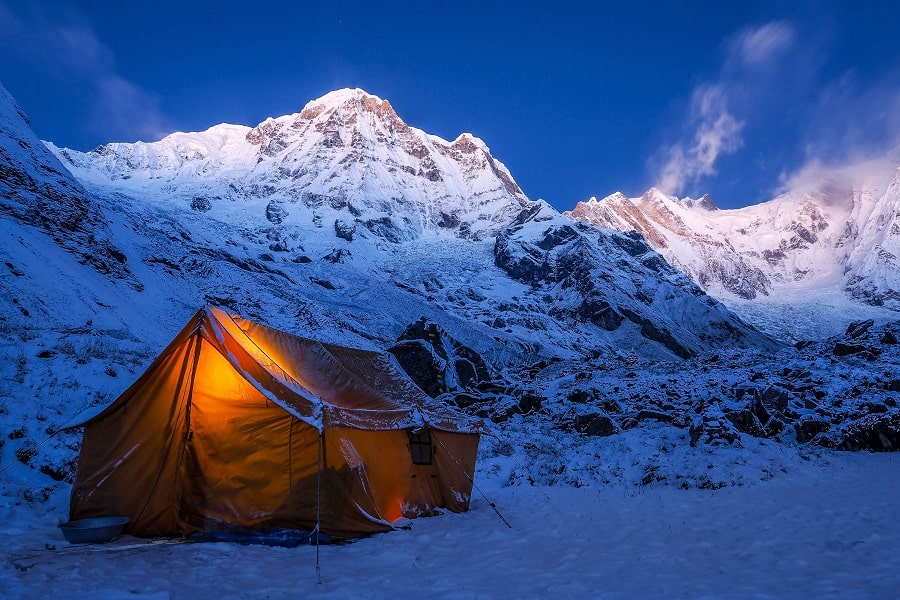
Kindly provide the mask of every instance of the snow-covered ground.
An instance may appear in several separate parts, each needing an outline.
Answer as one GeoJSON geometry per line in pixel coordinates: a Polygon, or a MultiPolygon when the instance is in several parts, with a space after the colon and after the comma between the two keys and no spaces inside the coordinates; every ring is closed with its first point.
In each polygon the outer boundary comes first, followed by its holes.
{"type": "Polygon", "coordinates": [[[900,555],[894,550],[900,531],[895,504],[900,485],[900,457],[895,454],[827,453],[794,462],[779,477],[752,485],[711,490],[681,490],[671,486],[595,485],[582,488],[506,486],[504,476],[482,474],[478,484],[513,527],[507,528],[483,498],[476,495],[470,512],[413,521],[412,528],[366,538],[350,544],[321,547],[318,579],[315,547],[286,548],[224,543],[152,543],[126,536],[106,545],[74,547],[65,543],[55,525],[65,510],[63,494],[38,512],[9,506],[1,507],[6,524],[1,532],[0,595],[4,598],[283,598],[305,596],[335,598],[385,598],[426,596],[441,598],[662,598],[895,598],[900,590],[900,555]]]}

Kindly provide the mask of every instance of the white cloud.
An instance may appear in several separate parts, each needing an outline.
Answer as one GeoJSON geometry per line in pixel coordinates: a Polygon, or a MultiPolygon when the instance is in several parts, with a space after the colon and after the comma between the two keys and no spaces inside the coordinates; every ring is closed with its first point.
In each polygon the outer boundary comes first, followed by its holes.
{"type": "Polygon", "coordinates": [[[745,66],[758,66],[763,65],[777,58],[784,52],[790,49],[794,42],[795,36],[794,29],[789,23],[782,21],[776,21],[754,28],[748,28],[738,33],[733,39],[731,44],[732,52],[745,66]]]}
{"type": "Polygon", "coordinates": [[[733,153],[743,145],[741,133],[744,123],[737,120],[728,110],[725,90],[721,85],[700,86],[694,92],[691,103],[691,128],[695,132],[688,148],[685,143],[677,143],[667,149],[665,162],[659,173],[657,187],[668,193],[680,194],[688,184],[697,181],[699,178],[716,174],[715,163],[721,155],[733,153]]]}
{"type": "Polygon", "coordinates": [[[16,56],[20,62],[49,74],[62,86],[88,89],[88,94],[78,93],[79,98],[86,103],[86,125],[97,133],[118,138],[110,141],[153,140],[173,129],[160,108],[158,98],[119,73],[114,54],[103,42],[89,25],[71,17],[50,16],[33,7],[15,12],[7,4],[0,0],[0,50],[16,56]]]}
{"type": "Polygon", "coordinates": [[[657,165],[662,165],[656,172],[656,186],[670,194],[680,194],[690,185],[717,174],[716,164],[724,156],[733,154],[743,147],[745,127],[759,106],[771,101],[771,93],[779,93],[771,87],[771,75],[779,70],[784,55],[794,49],[796,34],[792,25],[784,21],[775,21],[759,26],[745,28],[723,40],[723,60],[714,76],[696,85],[692,91],[689,110],[682,125],[684,132],[679,140],[661,149],[654,158],[657,165]]]}

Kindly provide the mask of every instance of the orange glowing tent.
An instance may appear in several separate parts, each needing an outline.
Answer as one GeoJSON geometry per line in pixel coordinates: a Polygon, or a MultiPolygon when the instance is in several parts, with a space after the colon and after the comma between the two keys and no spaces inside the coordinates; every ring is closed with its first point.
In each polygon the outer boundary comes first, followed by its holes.
{"type": "Polygon", "coordinates": [[[300,529],[343,538],[389,530],[398,519],[427,515],[441,507],[457,512],[468,510],[481,423],[438,405],[407,378],[390,354],[328,344],[278,331],[214,308],[201,309],[133,385],[103,411],[87,421],[70,506],[70,519],[120,515],[131,519],[126,532],[138,536],[300,529]]]}

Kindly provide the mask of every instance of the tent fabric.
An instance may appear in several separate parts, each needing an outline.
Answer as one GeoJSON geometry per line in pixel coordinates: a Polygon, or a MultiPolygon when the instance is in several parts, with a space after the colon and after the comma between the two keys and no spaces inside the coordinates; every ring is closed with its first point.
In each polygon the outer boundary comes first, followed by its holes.
{"type": "Polygon", "coordinates": [[[321,532],[338,538],[389,530],[394,520],[426,515],[441,507],[454,511],[468,510],[481,423],[435,404],[403,374],[390,355],[318,342],[281,332],[210,307],[199,311],[132,386],[102,412],[83,423],[85,431],[70,507],[70,519],[112,515],[129,516],[128,534],[146,536],[288,528],[312,530],[318,522],[321,532]],[[412,464],[410,431],[430,431],[433,457],[429,465],[412,464]]]}

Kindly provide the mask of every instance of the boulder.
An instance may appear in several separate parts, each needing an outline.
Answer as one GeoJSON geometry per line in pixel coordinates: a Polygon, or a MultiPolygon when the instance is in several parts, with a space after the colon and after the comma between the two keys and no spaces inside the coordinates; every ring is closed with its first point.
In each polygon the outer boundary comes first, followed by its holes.
{"type": "Polygon", "coordinates": [[[841,342],[836,342],[833,349],[833,354],[838,357],[842,357],[860,353],[866,351],[867,347],[857,344],[852,344],[841,342]]]}
{"type": "Polygon", "coordinates": [[[440,386],[447,390],[475,387],[481,383],[491,381],[492,377],[482,356],[477,352],[462,344],[451,336],[440,326],[423,317],[417,321],[407,326],[399,337],[398,344],[410,341],[417,341],[426,345],[430,350],[443,364],[442,378],[440,386]]]}
{"type": "Polygon", "coordinates": [[[271,200],[266,207],[265,215],[267,220],[276,225],[282,223],[289,213],[284,209],[282,205],[271,200]]]}
{"type": "Polygon", "coordinates": [[[431,397],[435,397],[447,391],[445,374],[446,368],[446,362],[436,355],[431,346],[422,340],[403,340],[386,350],[396,357],[398,362],[403,369],[416,384],[431,397]]]}
{"type": "Polygon", "coordinates": [[[761,393],[759,400],[764,410],[769,414],[776,413],[782,414],[787,412],[789,404],[790,396],[789,392],[784,388],[777,386],[770,386],[761,393]]]}
{"type": "Polygon", "coordinates": [[[739,432],[750,435],[754,437],[766,437],[764,426],[760,422],[754,413],[747,408],[736,410],[725,410],[724,412],[726,417],[734,426],[739,432]]]}
{"type": "Polygon", "coordinates": [[[613,435],[619,431],[618,427],[612,419],[607,415],[600,413],[591,413],[576,416],[574,422],[574,429],[583,435],[605,437],[613,435]]]}
{"type": "Polygon", "coordinates": [[[895,411],[891,413],[870,414],[846,426],[841,433],[840,448],[844,450],[889,451],[900,450],[900,412],[895,411]]]}
{"type": "Polygon", "coordinates": [[[355,223],[345,221],[339,219],[334,222],[335,235],[339,238],[349,241],[353,241],[356,231],[356,227],[355,223]]]}
{"type": "Polygon", "coordinates": [[[796,438],[799,443],[807,443],[821,433],[828,431],[831,425],[826,421],[814,416],[804,416],[794,424],[796,438]]]}
{"type": "Polygon", "coordinates": [[[868,319],[870,320],[862,320],[851,323],[846,330],[846,335],[855,339],[860,337],[866,333],[874,324],[874,320],[868,319]]]}

